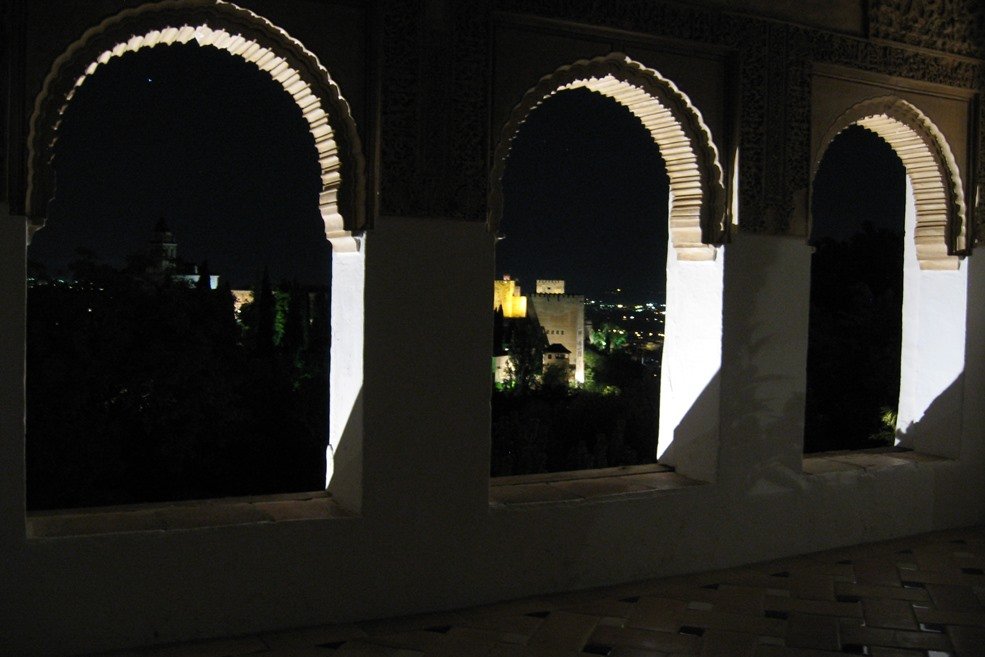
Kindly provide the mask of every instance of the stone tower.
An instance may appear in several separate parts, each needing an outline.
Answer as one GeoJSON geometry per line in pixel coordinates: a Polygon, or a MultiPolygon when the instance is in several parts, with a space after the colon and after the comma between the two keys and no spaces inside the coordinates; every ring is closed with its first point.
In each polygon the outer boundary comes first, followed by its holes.
{"type": "Polygon", "coordinates": [[[148,267],[148,273],[161,276],[175,270],[177,258],[177,244],[163,216],[158,221],[154,229],[153,235],[148,243],[147,252],[149,260],[148,267]]]}

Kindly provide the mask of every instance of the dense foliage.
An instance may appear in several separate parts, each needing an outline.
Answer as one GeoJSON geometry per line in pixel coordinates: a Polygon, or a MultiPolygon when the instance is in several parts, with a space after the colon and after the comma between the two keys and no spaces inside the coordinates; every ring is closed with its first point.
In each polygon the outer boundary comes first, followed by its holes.
{"type": "Polygon", "coordinates": [[[121,271],[97,263],[90,257],[75,262],[72,282],[33,278],[28,297],[27,413],[27,489],[29,509],[46,509],[314,490],[324,487],[327,412],[328,306],[325,290],[313,293],[294,286],[274,293],[265,275],[252,308],[244,308],[242,325],[236,318],[232,293],[225,285],[216,290],[177,281],[148,279],[139,263],[121,271]]]}
{"type": "MultiPolygon", "coordinates": [[[[552,375],[552,365],[544,368],[541,377],[523,386],[504,387],[494,391],[492,399],[492,451],[491,474],[495,476],[601,468],[655,462],[659,392],[659,375],[634,360],[624,350],[605,355],[586,347],[586,385],[581,388],[568,387],[566,379],[552,375]]],[[[535,368],[529,363],[520,362],[517,369],[525,372],[535,368]]],[[[530,360],[540,357],[536,351],[530,360]]]]}
{"type": "Polygon", "coordinates": [[[866,448],[891,444],[899,396],[902,314],[903,235],[896,231],[878,230],[869,225],[861,232],[845,240],[826,239],[817,244],[812,260],[811,279],[810,336],[807,369],[807,393],[805,415],[805,452],[866,448]]]}

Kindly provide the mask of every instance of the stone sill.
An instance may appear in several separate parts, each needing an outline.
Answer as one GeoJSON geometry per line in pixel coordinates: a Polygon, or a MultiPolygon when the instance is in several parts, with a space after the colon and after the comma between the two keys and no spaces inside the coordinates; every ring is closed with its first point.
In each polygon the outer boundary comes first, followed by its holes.
{"type": "Polygon", "coordinates": [[[667,466],[659,464],[650,464],[591,470],[499,477],[490,480],[490,507],[495,508],[507,508],[540,504],[577,503],[588,501],[621,499],[647,497],[659,491],[679,490],[707,483],[680,475],[667,466]]]}
{"type": "Polygon", "coordinates": [[[816,475],[839,472],[859,472],[924,462],[938,462],[951,460],[944,457],[914,451],[895,448],[877,448],[868,450],[824,452],[803,456],[803,474],[808,475],[816,475]]]}
{"type": "Polygon", "coordinates": [[[98,507],[36,512],[29,513],[26,520],[27,538],[33,539],[141,532],[157,533],[227,526],[307,520],[322,520],[357,517],[343,509],[324,490],[308,493],[297,493],[263,496],[228,498],[109,507],[98,507]]]}

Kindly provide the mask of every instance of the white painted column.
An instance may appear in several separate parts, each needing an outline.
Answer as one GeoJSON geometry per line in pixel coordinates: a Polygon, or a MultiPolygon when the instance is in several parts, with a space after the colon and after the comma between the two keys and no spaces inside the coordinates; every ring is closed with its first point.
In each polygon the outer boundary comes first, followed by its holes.
{"type": "Polygon", "coordinates": [[[329,381],[329,444],[326,455],[326,486],[340,503],[351,510],[358,511],[361,507],[362,471],[362,436],[363,426],[362,403],[364,338],[364,305],[366,236],[333,239],[331,314],[331,355],[329,381]]]}
{"type": "Polygon", "coordinates": [[[959,457],[961,425],[961,377],[964,370],[967,285],[967,263],[962,261],[957,271],[920,269],[913,237],[916,229],[915,199],[911,180],[907,175],[906,183],[903,308],[899,414],[897,425],[897,444],[921,451],[954,458],[959,457]]]}
{"type": "Polygon", "coordinates": [[[697,261],[679,260],[673,243],[668,239],[665,331],[661,374],[660,413],[657,456],[662,462],[672,465],[682,474],[704,480],[714,480],[718,446],[718,439],[708,440],[709,435],[717,438],[719,423],[719,384],[716,376],[721,368],[724,248],[718,246],[714,259],[697,261]],[[703,412],[693,412],[699,401],[703,412]]]}

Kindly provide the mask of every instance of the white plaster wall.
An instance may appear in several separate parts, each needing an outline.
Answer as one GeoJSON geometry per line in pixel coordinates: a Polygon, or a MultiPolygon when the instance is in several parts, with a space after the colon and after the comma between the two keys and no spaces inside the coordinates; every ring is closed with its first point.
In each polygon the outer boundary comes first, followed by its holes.
{"type": "MultiPolygon", "coordinates": [[[[985,308],[985,262],[979,252],[977,257],[968,258],[964,264],[968,272],[965,345],[965,356],[966,368],[963,374],[960,387],[963,393],[961,400],[961,448],[958,462],[969,471],[968,476],[943,485],[953,485],[956,489],[954,496],[965,495],[965,505],[985,510],[985,423],[985,369],[982,365],[985,361],[985,308]],[[963,486],[968,486],[963,492],[959,489],[963,486]]],[[[937,514],[945,515],[955,511],[943,506],[937,514]]]]}
{"type": "Polygon", "coordinates": [[[725,247],[717,247],[715,260],[683,261],[678,259],[676,249],[668,239],[666,294],[665,336],[662,357],[659,429],[657,455],[661,461],[674,466],[681,474],[705,481],[714,480],[719,434],[719,372],[721,365],[722,331],[722,302],[725,247]]]}
{"type": "Polygon", "coordinates": [[[908,175],[906,181],[903,317],[899,412],[897,424],[897,442],[901,445],[934,454],[955,458],[960,454],[961,403],[962,393],[961,378],[965,368],[965,340],[968,261],[961,261],[959,269],[952,271],[925,270],[920,268],[915,248],[916,212],[912,183],[908,175]]]}
{"type": "Polygon", "coordinates": [[[729,249],[729,257],[726,261],[722,358],[721,442],[719,456],[719,481],[739,488],[735,492],[741,495],[743,490],[767,490],[771,484],[783,486],[800,477],[803,443],[810,280],[810,248],[803,238],[766,236],[737,232],[729,249]]]}
{"type": "MultiPolygon", "coordinates": [[[[365,254],[365,327],[361,517],[343,520],[308,520],[177,531],[135,532],[73,538],[25,540],[23,508],[23,371],[24,221],[0,216],[0,488],[0,637],[9,655],[54,655],[446,609],[514,597],[715,568],[982,521],[982,405],[965,406],[961,460],[907,465],[874,472],[808,476],[800,475],[810,255],[802,240],[738,234],[724,263],[723,333],[718,468],[714,483],[640,497],[490,510],[488,499],[489,435],[489,282],[493,275],[493,240],[478,223],[381,217],[365,254]]],[[[982,384],[983,347],[970,337],[968,384],[982,384]]],[[[977,300],[967,324],[983,335],[985,316],[977,300]]],[[[985,273],[971,271],[975,299],[984,298],[985,273]]]]}
{"type": "Polygon", "coordinates": [[[332,256],[331,341],[329,383],[330,406],[329,423],[329,446],[326,451],[326,487],[345,508],[355,511],[361,509],[362,467],[362,399],[364,331],[365,252],[368,240],[364,237],[348,238],[356,241],[359,249],[351,251],[334,250],[332,256]]]}

